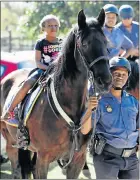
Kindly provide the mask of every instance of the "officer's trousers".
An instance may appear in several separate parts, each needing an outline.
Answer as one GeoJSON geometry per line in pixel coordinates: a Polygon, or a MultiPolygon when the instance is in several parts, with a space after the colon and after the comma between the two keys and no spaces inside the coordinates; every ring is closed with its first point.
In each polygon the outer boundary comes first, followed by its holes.
{"type": "Polygon", "coordinates": [[[108,152],[104,152],[100,155],[95,154],[93,157],[93,162],[95,170],[96,175],[96,179],[139,179],[139,161],[136,155],[136,154],[131,155],[131,156],[126,158],[118,156],[108,152]]]}

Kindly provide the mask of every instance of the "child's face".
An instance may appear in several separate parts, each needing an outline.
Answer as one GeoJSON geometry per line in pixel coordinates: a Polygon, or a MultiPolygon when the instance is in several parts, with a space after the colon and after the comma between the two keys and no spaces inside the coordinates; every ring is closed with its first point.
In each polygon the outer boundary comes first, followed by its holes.
{"type": "Polygon", "coordinates": [[[54,19],[49,19],[51,20],[47,20],[45,23],[44,32],[48,33],[47,34],[47,36],[54,37],[58,36],[57,35],[58,30],[59,32],[59,26],[58,22],[54,19]]]}

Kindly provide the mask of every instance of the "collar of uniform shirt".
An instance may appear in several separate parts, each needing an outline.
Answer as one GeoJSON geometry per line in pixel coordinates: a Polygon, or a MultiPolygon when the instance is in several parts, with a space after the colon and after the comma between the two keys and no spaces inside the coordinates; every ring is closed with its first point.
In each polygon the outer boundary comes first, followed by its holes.
{"type": "MultiPolygon", "coordinates": [[[[104,97],[110,97],[115,98],[112,94],[111,92],[108,93],[101,96],[104,97]]],[[[128,96],[128,94],[124,89],[122,92],[122,97],[124,98],[128,96]]]]}

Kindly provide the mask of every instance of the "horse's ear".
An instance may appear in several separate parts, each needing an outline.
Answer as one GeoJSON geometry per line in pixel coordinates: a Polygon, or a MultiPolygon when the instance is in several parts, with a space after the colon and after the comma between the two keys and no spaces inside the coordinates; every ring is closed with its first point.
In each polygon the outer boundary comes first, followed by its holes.
{"type": "Polygon", "coordinates": [[[101,26],[102,27],[103,27],[105,19],[105,12],[103,8],[102,9],[99,14],[97,18],[98,21],[101,26]]]}
{"type": "Polygon", "coordinates": [[[82,29],[86,27],[86,17],[83,10],[81,10],[78,14],[78,23],[79,29],[82,29]]]}

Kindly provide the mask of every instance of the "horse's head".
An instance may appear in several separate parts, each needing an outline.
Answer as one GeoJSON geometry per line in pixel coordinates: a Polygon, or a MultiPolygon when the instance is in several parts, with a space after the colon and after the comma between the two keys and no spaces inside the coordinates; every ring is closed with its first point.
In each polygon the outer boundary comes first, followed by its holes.
{"type": "Polygon", "coordinates": [[[83,57],[82,58],[88,70],[90,70],[93,74],[94,79],[96,87],[97,87],[98,91],[108,91],[110,85],[112,80],[112,77],[110,73],[107,52],[107,41],[102,30],[102,27],[104,23],[105,18],[105,14],[103,9],[102,9],[97,18],[90,19],[86,22],[86,17],[82,9],[78,15],[78,28],[76,32],[75,33],[76,37],[77,51],[79,58],[83,57]]]}

